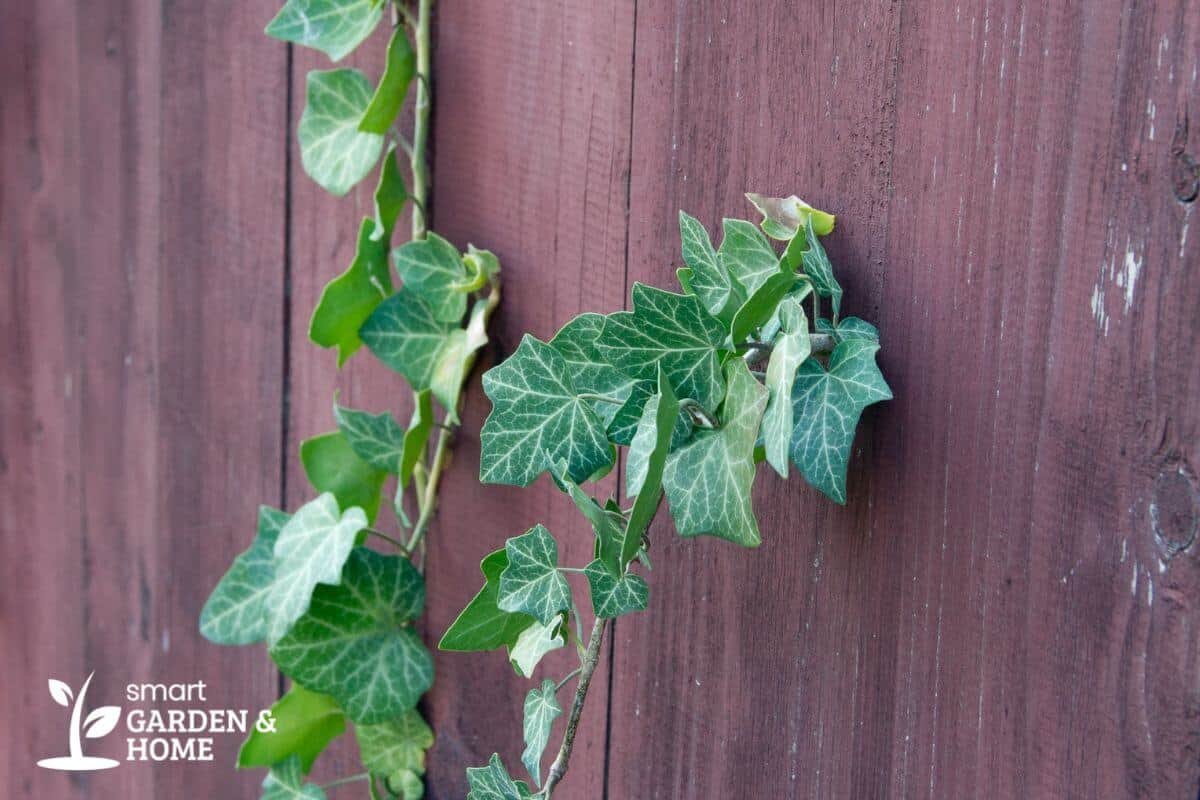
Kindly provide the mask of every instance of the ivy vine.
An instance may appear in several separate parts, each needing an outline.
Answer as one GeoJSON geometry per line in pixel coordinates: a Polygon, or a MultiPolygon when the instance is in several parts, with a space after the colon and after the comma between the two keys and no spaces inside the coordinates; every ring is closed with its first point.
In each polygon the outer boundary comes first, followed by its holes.
{"type": "Polygon", "coordinates": [[[739,219],[724,219],[722,242],[715,249],[704,226],[684,212],[679,217],[684,267],[677,272],[682,294],[635,283],[631,311],[577,316],[546,343],[527,335],[509,359],[484,374],[483,387],[494,406],[483,427],[480,478],[486,482],[526,486],[547,471],[589,522],[595,534],[593,560],[576,568],[560,565],[557,540],[540,524],[483,558],[484,586],[448,630],[439,644],[442,650],[477,651],[506,647],[516,671],[529,678],[545,653],[575,642],[580,666],[559,680],[545,678],[525,695],[522,763],[538,791],[512,776],[496,754],[485,766],[468,769],[469,800],[547,799],[566,774],[577,729],[609,620],[648,607],[649,529],[664,496],[676,531],[682,537],[710,535],[752,548],[762,541],[750,494],[758,463],[765,462],[785,479],[793,463],[807,481],[837,503],[845,503],[847,466],[858,420],[866,406],[892,397],[877,364],[878,330],[858,317],[841,317],[842,291],[819,237],[832,233],[835,218],[794,197],[746,196],[764,214],[759,225],[739,219]],[[625,447],[625,505],[616,497],[594,499],[579,484],[605,476],[617,462],[617,447],[625,447]],[[546,774],[541,767],[555,721],[565,712],[557,696],[573,679],[576,683],[561,741],[546,774]],[[584,638],[570,576],[580,574],[588,589],[595,623],[584,638]]]}
{"type": "Polygon", "coordinates": [[[398,0],[289,0],[265,29],[271,37],[323,51],[335,63],[356,50],[390,14],[392,28],[383,74],[375,85],[358,69],[339,68],[307,74],[305,107],[297,131],[304,172],[332,195],[344,195],[378,169],[373,216],[362,220],[351,265],[326,285],[311,318],[308,335],[315,344],[335,351],[339,368],[363,346],[407,381],[413,392],[411,421],[403,426],[391,415],[333,405],[336,430],[301,442],[300,459],[316,497],[291,514],[263,506],[255,539],[217,585],[201,613],[200,632],[211,641],[232,646],[265,642],[272,659],[293,684],[272,708],[275,732],[252,732],[239,751],[239,767],[268,767],[262,797],[325,799],[327,787],[365,781],[373,798],[421,798],[426,754],[434,735],[416,706],[433,681],[433,657],[414,628],[425,604],[424,549],[466,382],[500,298],[500,266],[494,254],[470,246],[464,254],[428,228],[428,156],[431,102],[430,56],[432,0],[416,0],[412,7],[398,0]],[[347,728],[352,721],[365,772],[321,786],[305,781],[318,755],[347,728]],[[398,539],[375,528],[388,479],[396,478],[390,506],[404,535],[398,539]],[[399,131],[398,114],[412,84],[415,95],[411,139],[399,131]],[[411,239],[393,249],[398,217],[406,204],[413,206],[411,239]],[[367,538],[377,538],[391,554],[366,548],[367,538]],[[404,183],[403,158],[407,157],[409,183],[404,183]]]}
{"type": "MultiPolygon", "coordinates": [[[[595,536],[592,560],[580,566],[561,566],[554,534],[538,524],[482,559],[483,587],[440,639],[446,651],[505,650],[516,673],[531,679],[545,654],[574,643],[580,666],[559,679],[544,677],[525,696],[522,763],[536,789],[512,776],[497,754],[483,767],[467,768],[468,800],[548,799],[566,774],[579,721],[610,620],[648,607],[649,531],[663,499],[679,536],[712,535],[750,548],[762,542],[750,492],[760,462],[786,478],[793,464],[808,482],[839,504],[846,501],[846,472],[855,431],[863,409],[892,395],[876,363],[880,335],[872,324],[841,314],[842,291],[819,237],[833,233],[834,217],[797,199],[749,195],[762,221],[725,219],[719,248],[699,221],[681,211],[681,293],[635,283],[631,311],[578,315],[546,343],[527,334],[511,357],[485,374],[482,387],[494,406],[483,427],[480,479],[525,487],[546,472],[589,522],[595,536]],[[581,485],[605,477],[616,465],[623,447],[625,497],[594,498],[581,485]],[[594,623],[586,637],[571,575],[587,585],[594,623]],[[541,768],[556,723],[566,713],[566,726],[547,771],[541,768]],[[566,711],[558,696],[574,682],[566,711]]],[[[353,263],[325,287],[309,325],[311,341],[336,352],[339,368],[362,347],[403,377],[413,390],[413,415],[405,427],[392,416],[333,405],[336,430],[301,443],[300,458],[316,497],[290,514],[263,506],[256,537],[218,584],[201,613],[201,633],[218,644],[262,643],[293,686],[271,709],[277,731],[251,734],[239,752],[239,767],[269,767],[262,797],[323,799],[331,786],[363,780],[372,798],[420,799],[431,731],[416,706],[433,681],[433,658],[413,627],[424,609],[424,549],[467,380],[500,297],[500,266],[494,254],[471,247],[464,253],[427,228],[431,0],[289,0],[266,30],[278,39],[318,49],[337,62],[360,46],[390,12],[392,27],[384,72],[375,85],[358,69],[309,72],[298,138],[303,169],[331,194],[344,195],[378,168],[374,215],[361,221],[353,263]],[[319,786],[305,779],[319,754],[346,729],[352,721],[365,772],[319,786]],[[388,479],[396,477],[391,507],[404,534],[398,539],[375,528],[388,479]],[[397,129],[398,112],[412,84],[416,92],[411,140],[397,129]],[[398,216],[408,202],[414,207],[411,240],[393,248],[398,216]],[[372,536],[393,553],[365,547],[372,536]],[[407,156],[409,184],[404,183],[401,155],[407,156]]]]}

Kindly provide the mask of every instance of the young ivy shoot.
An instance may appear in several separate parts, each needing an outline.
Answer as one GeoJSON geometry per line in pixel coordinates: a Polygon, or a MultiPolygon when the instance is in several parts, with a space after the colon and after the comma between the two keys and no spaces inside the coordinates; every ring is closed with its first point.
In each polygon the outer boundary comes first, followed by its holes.
{"type": "Polygon", "coordinates": [[[353,262],[326,285],[310,320],[309,337],[316,345],[336,351],[339,368],[363,347],[406,380],[412,391],[412,418],[405,427],[391,415],[333,405],[335,430],[302,442],[299,455],[315,497],[290,514],[264,506],[260,511],[257,537],[219,582],[201,613],[200,632],[214,643],[238,645],[266,642],[271,658],[292,682],[290,690],[271,708],[275,732],[252,731],[238,755],[239,767],[269,767],[261,797],[322,799],[331,785],[362,781],[373,798],[417,799],[424,794],[425,751],[433,744],[433,733],[415,707],[433,682],[433,657],[413,626],[425,606],[423,555],[464,387],[500,298],[499,263],[490,252],[469,247],[465,254],[427,228],[428,197],[427,157],[431,104],[430,53],[432,0],[289,0],[267,27],[268,36],[321,51],[335,62],[350,54],[389,17],[391,30],[384,70],[377,83],[352,67],[310,72],[298,132],[300,158],[307,175],[332,194],[342,196],[377,170],[373,215],[360,222],[353,262]],[[352,721],[364,771],[321,787],[305,780],[317,757],[346,727],[352,721]],[[376,528],[387,482],[394,477],[393,510],[401,539],[376,528]],[[411,139],[401,133],[397,119],[411,84],[415,86],[411,139]],[[412,203],[411,241],[394,247],[399,213],[412,203]],[[370,537],[389,554],[364,546],[370,537]],[[402,154],[407,157],[409,184],[405,184],[402,154]]]}
{"type": "Polygon", "coordinates": [[[482,429],[481,481],[526,486],[547,471],[590,523],[595,535],[594,559],[583,565],[564,567],[554,535],[539,524],[482,559],[483,587],[440,640],[442,650],[477,651],[505,647],[517,673],[530,678],[543,655],[571,642],[571,618],[580,615],[565,571],[585,574],[595,622],[587,642],[579,641],[580,667],[559,679],[544,678],[524,697],[524,767],[537,791],[513,777],[495,754],[486,766],[468,769],[469,800],[549,798],[567,770],[576,731],[608,620],[647,608],[647,532],[663,497],[679,536],[712,535],[751,548],[762,542],[750,495],[758,463],[765,462],[785,479],[792,464],[812,486],[839,503],[845,503],[847,466],[858,420],[866,406],[892,397],[878,366],[879,331],[861,318],[841,316],[842,291],[819,237],[832,233],[835,218],[795,198],[749,196],[763,216],[761,224],[726,218],[720,247],[714,248],[705,227],[687,213],[679,213],[684,267],[677,272],[682,293],[634,284],[631,311],[577,316],[546,343],[527,334],[511,357],[483,375],[483,387],[494,406],[482,429]],[[626,447],[626,502],[593,499],[579,484],[605,476],[616,463],[617,447],[626,447]],[[560,744],[546,773],[541,768],[555,722],[565,711],[557,695],[576,680],[560,744]]]}

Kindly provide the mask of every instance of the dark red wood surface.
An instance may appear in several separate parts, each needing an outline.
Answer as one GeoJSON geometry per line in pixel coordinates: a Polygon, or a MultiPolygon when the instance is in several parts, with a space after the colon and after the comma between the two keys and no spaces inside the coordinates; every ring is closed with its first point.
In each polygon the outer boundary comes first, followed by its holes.
{"type": "MultiPolygon", "coordinates": [[[[255,788],[230,770],[239,737],[217,737],[214,764],[126,765],[108,772],[74,774],[37,769],[36,760],[66,754],[69,712],[54,703],[47,690],[48,677],[79,687],[94,669],[88,705],[123,704],[126,683],[206,681],[212,707],[258,707],[277,690],[277,674],[257,651],[213,647],[198,636],[197,613],[213,583],[252,535],[259,500],[279,497],[282,361],[285,92],[286,49],[254,34],[263,14],[236,2],[152,4],[102,0],[90,3],[5,3],[0,24],[0,125],[2,131],[0,339],[4,350],[0,405],[0,681],[1,795],[12,798],[139,798],[252,796],[255,788]]],[[[87,753],[124,758],[123,736],[87,741],[87,753]]]]}
{"type": "MultiPolygon", "coordinates": [[[[1194,545],[1200,509],[1200,248],[1197,215],[1200,6],[1185,0],[1074,2],[563,2],[444,0],[438,4],[433,222],[455,244],[493,248],[505,266],[505,299],[482,367],[512,352],[524,330],[545,338],[577,311],[622,308],[634,280],[672,287],[679,260],[675,215],[683,207],[715,231],[722,216],[753,217],[741,192],[794,193],[840,216],[828,246],[846,290],[845,310],[879,323],[894,401],[868,411],[855,446],[846,508],[762,470],[755,491],[765,544],[751,552],[714,540],[678,541],[664,519],[655,526],[650,610],[620,620],[591,697],[563,798],[832,797],[1194,798],[1200,785],[1200,573],[1194,545]]],[[[44,688],[49,676],[77,685],[95,668],[95,698],[117,703],[125,682],[209,680],[220,703],[258,708],[276,695],[276,677],[260,648],[221,649],[198,638],[195,619],[213,581],[250,538],[258,502],[298,504],[310,496],[295,452],[300,439],[331,429],[332,390],[349,405],[408,416],[402,381],[363,355],[337,374],[333,357],[305,340],[319,288],[348,264],[371,186],[335,200],[303,175],[293,141],[307,72],[328,60],[258,35],[274,5],[6,4],[0,29],[0,205],[3,371],[0,393],[0,680],[4,797],[258,797],[257,777],[230,769],[236,736],[225,739],[216,764],[122,769],[73,780],[32,766],[65,746],[65,719],[44,688]]],[[[428,638],[433,642],[479,585],[479,559],[538,520],[569,540],[567,560],[586,558],[589,531],[547,482],[526,490],[478,485],[478,429],[488,407],[475,377],[430,545],[428,638]]],[[[438,681],[425,706],[439,734],[430,761],[429,798],[462,798],[464,769],[498,751],[519,771],[521,702],[528,685],[496,654],[437,654],[438,681]]],[[[321,767],[322,778],[357,770],[348,738],[321,767]]],[[[348,60],[376,78],[380,59],[371,53],[348,60]]]]}

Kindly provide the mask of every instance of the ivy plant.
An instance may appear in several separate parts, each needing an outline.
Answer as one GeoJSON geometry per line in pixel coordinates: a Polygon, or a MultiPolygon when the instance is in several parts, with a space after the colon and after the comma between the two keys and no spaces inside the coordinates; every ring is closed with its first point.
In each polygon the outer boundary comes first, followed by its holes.
{"type": "Polygon", "coordinates": [[[543,654],[575,642],[580,666],[562,678],[540,677],[525,696],[522,764],[529,780],[516,779],[496,754],[483,766],[467,769],[468,800],[548,798],[565,775],[580,718],[609,621],[648,607],[649,529],[663,502],[680,537],[714,536],[751,548],[761,543],[762,532],[752,504],[751,489],[761,462],[786,479],[793,464],[808,483],[837,503],[845,503],[847,468],[857,424],[865,407],[892,396],[875,360],[880,344],[877,328],[858,318],[841,316],[842,291],[820,238],[833,232],[835,218],[794,197],[747,196],[763,215],[759,223],[726,218],[719,247],[697,219],[680,212],[683,268],[678,271],[679,293],[635,283],[631,310],[575,317],[546,343],[527,334],[509,359],[485,373],[482,386],[494,406],[482,428],[481,480],[525,487],[546,472],[589,522],[595,537],[592,561],[575,567],[562,564],[554,534],[539,524],[482,559],[483,587],[441,638],[441,650],[480,651],[505,647],[517,673],[531,679],[543,654]],[[580,485],[608,474],[617,462],[618,448],[624,448],[624,503],[617,497],[595,498],[580,485]],[[585,640],[575,592],[587,586],[594,624],[585,640]],[[562,737],[546,772],[542,765],[556,720],[566,712],[562,737]],[[564,704],[558,695],[574,680],[573,698],[564,704]]]}
{"type": "MultiPolygon", "coordinates": [[[[310,320],[309,337],[316,345],[334,351],[339,369],[363,347],[406,380],[412,391],[412,417],[405,425],[390,414],[333,405],[334,431],[303,441],[299,455],[314,497],[291,513],[268,507],[260,509],[257,535],[217,585],[200,615],[200,632],[212,642],[230,645],[266,644],[270,656],[293,684],[271,708],[274,730],[252,732],[239,753],[238,766],[269,768],[261,797],[324,799],[330,786],[363,780],[372,798],[421,798],[426,754],[434,736],[416,706],[433,681],[433,657],[414,628],[426,602],[422,558],[467,379],[500,298],[500,266],[494,254],[470,246],[465,253],[428,229],[427,155],[431,105],[430,48],[431,0],[311,0],[289,0],[265,29],[271,37],[322,51],[335,63],[354,51],[389,17],[392,26],[383,73],[375,83],[358,69],[341,67],[307,74],[305,107],[298,127],[299,152],[305,173],[330,193],[342,196],[376,172],[373,215],[361,221],[352,263],[325,286],[310,320]],[[348,728],[351,722],[365,771],[319,787],[306,778],[319,754],[348,728]],[[397,117],[411,86],[416,86],[411,137],[403,135],[397,117]],[[375,522],[382,507],[394,512],[402,538],[382,533],[375,522]],[[398,243],[397,221],[406,203],[412,206],[412,232],[408,242],[398,243]],[[376,538],[389,553],[366,547],[367,538],[376,538]]],[[[540,643],[529,641],[526,662],[535,664],[540,643]]]]}

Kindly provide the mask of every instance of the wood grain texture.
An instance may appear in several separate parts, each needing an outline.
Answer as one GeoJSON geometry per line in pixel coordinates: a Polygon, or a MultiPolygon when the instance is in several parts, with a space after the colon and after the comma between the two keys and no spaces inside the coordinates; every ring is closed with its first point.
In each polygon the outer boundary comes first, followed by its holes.
{"type": "MultiPolygon", "coordinates": [[[[525,331],[545,340],[578,311],[620,308],[624,297],[625,207],[633,21],[633,2],[595,4],[582,0],[560,3],[444,1],[438,5],[433,226],[461,247],[469,242],[495,251],[503,264],[504,300],[495,320],[485,368],[513,352],[525,331]]],[[[565,497],[545,477],[529,489],[478,484],[479,426],[490,407],[480,389],[478,372],[472,383],[453,467],[443,488],[444,502],[429,543],[429,631],[439,636],[483,583],[478,564],[484,555],[541,521],[565,544],[560,553],[563,563],[583,567],[591,557],[592,533],[565,497]]],[[[515,677],[502,652],[478,654],[437,653],[437,679],[428,706],[438,738],[430,757],[431,798],[460,798],[466,793],[464,767],[481,765],[497,750],[514,776],[520,774],[522,703],[532,682],[515,677]]],[[[607,675],[594,683],[579,731],[572,768],[556,798],[594,798],[603,793],[607,675]]],[[[546,661],[537,676],[562,676],[578,663],[572,652],[562,651],[546,661]]]]}
{"type": "MultiPolygon", "coordinates": [[[[251,708],[275,691],[275,672],[256,652],[212,648],[197,634],[197,612],[230,557],[254,535],[254,498],[277,494],[280,444],[283,183],[284,49],[243,34],[260,23],[238,3],[147,5],[107,0],[82,6],[59,2],[7,8],[3,27],[3,197],[4,366],[0,482],[3,579],[0,584],[5,755],[0,783],[4,797],[157,797],[230,795],[243,781],[230,770],[238,738],[217,738],[214,764],[126,765],[107,773],[72,775],[37,769],[36,759],[64,754],[67,718],[46,692],[47,677],[59,678],[78,688],[93,669],[90,704],[123,703],[125,683],[207,681],[212,705],[251,708]]],[[[124,758],[124,736],[89,742],[89,753],[124,758]]]]}
{"type": "Polygon", "coordinates": [[[609,781],[611,797],[785,796],[790,797],[1194,797],[1199,776],[1195,529],[1197,514],[1198,255],[1182,168],[1195,154],[1196,63],[1200,22],[1195,4],[838,3],[762,3],[753,14],[731,3],[638,3],[629,278],[666,284],[678,256],[664,234],[681,206],[715,227],[721,214],[742,213],[741,191],[792,192],[841,215],[829,249],[847,288],[846,308],[881,323],[884,367],[897,399],[866,414],[851,469],[849,506],[838,509],[799,484],[761,474],[756,499],[766,541],[755,554],[711,542],[678,543],[660,523],[649,612],[618,623],[609,781]]]}

